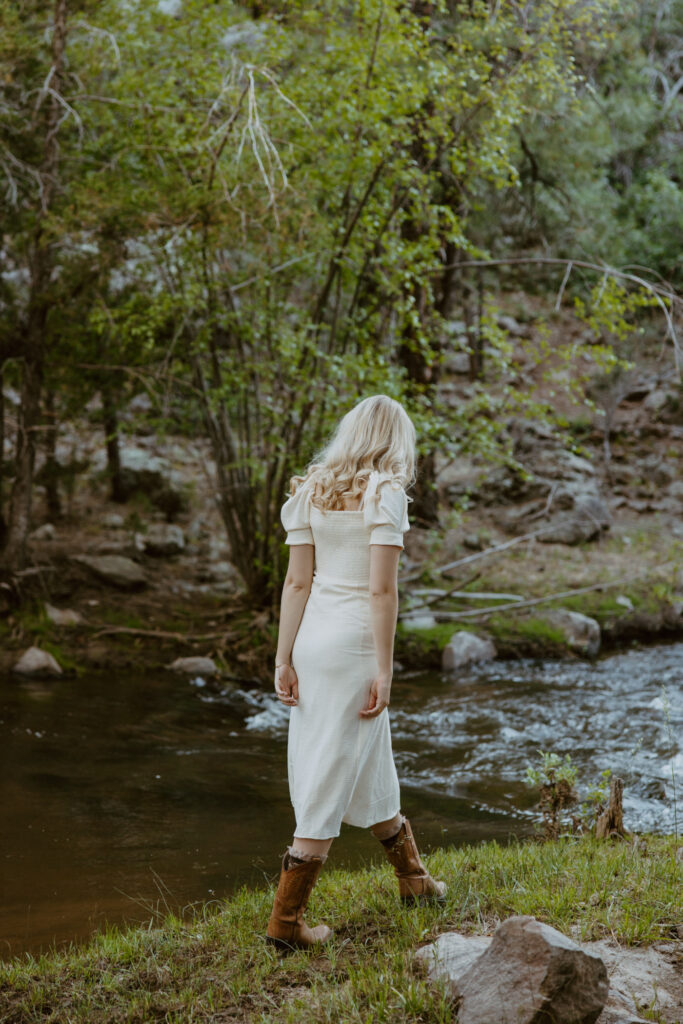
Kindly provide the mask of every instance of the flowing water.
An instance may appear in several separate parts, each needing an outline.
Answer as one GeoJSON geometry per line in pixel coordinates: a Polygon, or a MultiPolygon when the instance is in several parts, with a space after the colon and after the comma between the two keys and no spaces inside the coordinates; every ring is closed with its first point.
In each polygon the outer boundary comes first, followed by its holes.
{"type": "MultiPolygon", "coordinates": [[[[219,899],[243,884],[260,885],[275,879],[293,824],[286,774],[286,736],[289,711],[269,694],[161,674],[157,677],[86,678],[45,682],[0,677],[2,832],[0,844],[1,949],[3,957],[83,938],[106,923],[148,921],[153,915],[219,899]]],[[[625,825],[634,830],[670,832],[683,827],[683,643],[616,654],[591,665],[583,662],[493,662],[456,680],[435,672],[402,674],[394,680],[390,713],[395,757],[402,786],[402,807],[413,822],[421,849],[530,834],[538,821],[535,792],[524,783],[526,765],[536,761],[539,748],[570,754],[579,771],[579,789],[585,791],[607,767],[625,779],[625,825]]],[[[330,856],[330,864],[355,866],[381,860],[382,850],[369,832],[344,825],[330,856]]]]}

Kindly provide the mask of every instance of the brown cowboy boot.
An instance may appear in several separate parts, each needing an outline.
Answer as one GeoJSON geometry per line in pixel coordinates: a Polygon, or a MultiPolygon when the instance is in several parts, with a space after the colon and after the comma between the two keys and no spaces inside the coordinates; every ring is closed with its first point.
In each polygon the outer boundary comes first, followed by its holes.
{"type": "Polygon", "coordinates": [[[404,903],[445,902],[447,888],[445,882],[433,880],[420,858],[409,820],[403,816],[403,822],[397,834],[391,838],[380,840],[385,849],[387,857],[393,867],[399,883],[399,896],[404,903]]]}
{"type": "Polygon", "coordinates": [[[309,860],[302,861],[291,856],[290,847],[283,856],[282,867],[279,882],[266,932],[266,942],[283,949],[306,948],[316,943],[329,941],[333,935],[332,929],[323,924],[310,928],[303,920],[303,914],[326,857],[313,857],[309,860]]]}

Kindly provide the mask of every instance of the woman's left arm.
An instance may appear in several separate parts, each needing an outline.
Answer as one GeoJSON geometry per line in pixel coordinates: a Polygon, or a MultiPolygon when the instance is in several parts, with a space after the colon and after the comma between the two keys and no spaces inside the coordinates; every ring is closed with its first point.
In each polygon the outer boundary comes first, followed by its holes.
{"type": "Polygon", "coordinates": [[[294,705],[298,699],[298,681],[295,670],[290,665],[293,646],[311,589],[314,565],[314,544],[297,544],[290,546],[289,564],[282,591],[276,660],[275,687],[279,699],[285,704],[294,705]]]}

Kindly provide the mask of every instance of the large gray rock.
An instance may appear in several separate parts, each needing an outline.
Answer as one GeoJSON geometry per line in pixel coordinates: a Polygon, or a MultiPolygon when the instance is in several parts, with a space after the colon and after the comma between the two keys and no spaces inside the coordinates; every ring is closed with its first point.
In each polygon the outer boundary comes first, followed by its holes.
{"type": "Polygon", "coordinates": [[[640,467],[645,478],[651,481],[657,487],[667,487],[677,480],[678,476],[678,469],[675,463],[667,462],[657,455],[653,455],[648,457],[641,462],[640,467]]]}
{"type": "Polygon", "coordinates": [[[567,609],[552,609],[544,614],[544,618],[553,625],[562,630],[567,644],[570,648],[587,657],[596,657],[600,650],[601,642],[601,632],[599,624],[595,619],[567,609]]]}
{"type": "Polygon", "coordinates": [[[557,510],[547,525],[539,524],[543,532],[539,535],[538,540],[545,543],[561,543],[572,545],[591,540],[610,527],[612,520],[611,512],[606,502],[596,490],[578,485],[569,485],[562,488],[554,498],[553,508],[557,510]]]}
{"type": "Polygon", "coordinates": [[[487,949],[462,970],[465,960],[462,951],[440,962],[436,950],[429,968],[430,977],[443,979],[458,1005],[458,1024],[595,1024],[607,1000],[609,987],[605,964],[599,956],[587,953],[557,930],[528,916],[516,916],[506,920],[497,929],[487,949]]]}
{"type": "Polygon", "coordinates": [[[683,480],[676,480],[668,487],[668,496],[683,506],[683,480]]]}
{"type": "Polygon", "coordinates": [[[29,677],[46,676],[58,676],[63,674],[61,667],[52,655],[36,646],[30,646],[12,667],[15,673],[29,677]]]}
{"type": "MultiPolygon", "coordinates": [[[[667,1021],[683,1021],[683,978],[678,965],[680,942],[661,942],[647,948],[623,947],[608,938],[580,944],[585,953],[599,956],[605,964],[609,980],[608,998],[596,1024],[646,1024],[637,1007],[652,1007],[667,1021]]],[[[463,935],[456,933],[444,933],[433,943],[417,951],[416,960],[421,961],[432,979],[444,979],[453,995],[452,979],[457,979],[467,972],[492,943],[492,937],[463,935]]],[[[683,862],[683,846],[679,851],[683,862]]]]}
{"type": "Polygon", "coordinates": [[[155,523],[150,526],[147,532],[143,537],[144,551],[150,555],[162,557],[181,553],[185,547],[185,541],[183,530],[177,525],[165,523],[155,523]]]}
{"type": "Polygon", "coordinates": [[[547,481],[533,473],[524,474],[513,467],[501,466],[490,471],[480,483],[473,496],[474,500],[487,506],[491,506],[529,501],[538,498],[547,496],[549,486],[547,481]]]}
{"type": "Polygon", "coordinates": [[[34,530],[29,534],[29,539],[35,541],[53,540],[56,536],[56,531],[54,525],[48,522],[43,524],[34,530]]]}
{"type": "MultiPolygon", "coordinates": [[[[471,363],[470,356],[467,351],[455,351],[446,355],[443,368],[446,373],[461,375],[466,375],[470,373],[471,363]]],[[[464,342],[463,347],[466,348],[466,339],[457,339],[464,342]]]]}
{"type": "Polygon", "coordinates": [[[661,388],[652,391],[647,397],[642,405],[644,409],[656,418],[667,409],[667,407],[675,398],[674,393],[661,388]]]}
{"type": "MultiPolygon", "coordinates": [[[[123,496],[126,500],[136,493],[144,493],[151,503],[166,515],[167,521],[171,521],[179,512],[187,510],[188,503],[181,475],[172,465],[168,459],[158,455],[141,445],[131,444],[122,444],[120,448],[121,471],[120,478],[120,486],[123,496]]],[[[103,455],[99,452],[97,457],[93,459],[93,468],[100,471],[103,467],[103,455]]]]}
{"type": "Polygon", "coordinates": [[[200,656],[190,656],[174,659],[176,660],[165,667],[181,674],[207,676],[211,677],[216,675],[218,670],[216,665],[212,658],[200,656]]]}
{"type": "Polygon", "coordinates": [[[104,515],[101,520],[101,525],[108,529],[123,529],[125,525],[125,519],[121,514],[114,512],[109,512],[104,515]]]}
{"type": "Polygon", "coordinates": [[[493,642],[487,638],[481,638],[474,634],[466,631],[461,631],[454,634],[442,654],[442,667],[444,671],[456,671],[465,666],[473,663],[491,660],[495,658],[497,653],[493,642]]]}
{"type": "Polygon", "coordinates": [[[132,590],[145,586],[147,581],[143,570],[140,565],[127,557],[119,555],[90,556],[86,555],[77,555],[72,558],[88,568],[99,578],[119,588],[132,590]]]}

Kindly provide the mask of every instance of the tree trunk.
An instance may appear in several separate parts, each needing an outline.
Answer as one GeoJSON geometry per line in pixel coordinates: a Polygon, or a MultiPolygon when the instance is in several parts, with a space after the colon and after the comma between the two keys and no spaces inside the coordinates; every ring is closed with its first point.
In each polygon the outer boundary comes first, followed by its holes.
{"type": "Polygon", "coordinates": [[[41,411],[40,402],[42,379],[42,359],[33,353],[24,360],[20,407],[18,415],[14,480],[10,496],[7,526],[3,549],[0,555],[0,567],[11,573],[25,567],[27,538],[31,527],[31,511],[36,442],[36,433],[40,428],[41,411]]]}
{"type": "Polygon", "coordinates": [[[62,510],[59,492],[59,468],[56,456],[56,446],[58,431],[55,408],[54,393],[51,389],[47,389],[45,396],[45,456],[44,477],[48,517],[52,522],[61,518],[62,510]]]}
{"type": "Polygon", "coordinates": [[[124,503],[127,497],[122,478],[118,431],[118,421],[116,407],[109,386],[104,384],[100,390],[102,400],[103,420],[107,457],[107,468],[110,484],[110,496],[112,501],[119,503],[124,503]]]}
{"type": "Polygon", "coordinates": [[[4,384],[4,367],[0,364],[0,550],[2,550],[6,533],[6,521],[4,515],[4,453],[5,431],[5,413],[4,394],[3,390],[4,384]]]}

